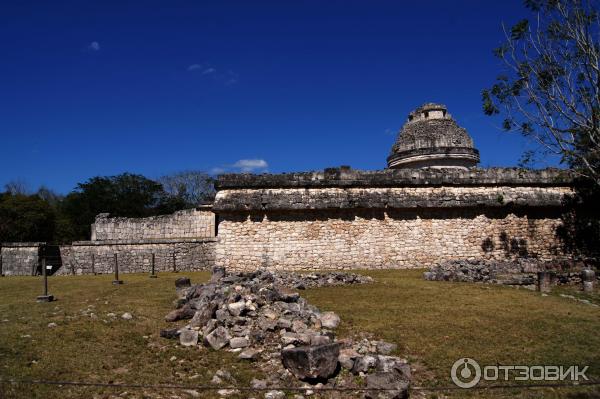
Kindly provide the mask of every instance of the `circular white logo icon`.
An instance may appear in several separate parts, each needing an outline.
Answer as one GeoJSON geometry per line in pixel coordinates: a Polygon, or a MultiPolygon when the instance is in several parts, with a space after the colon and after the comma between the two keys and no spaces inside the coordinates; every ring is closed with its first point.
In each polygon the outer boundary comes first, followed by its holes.
{"type": "Polygon", "coordinates": [[[454,383],[459,387],[464,388],[471,388],[478,384],[481,378],[481,369],[478,363],[474,360],[470,358],[461,358],[454,363],[451,370],[451,378],[454,383]]]}

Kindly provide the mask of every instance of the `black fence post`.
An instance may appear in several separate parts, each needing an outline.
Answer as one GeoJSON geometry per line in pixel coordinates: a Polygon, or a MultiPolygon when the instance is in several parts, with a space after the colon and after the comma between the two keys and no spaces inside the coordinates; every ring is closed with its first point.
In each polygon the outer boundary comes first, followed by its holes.
{"type": "Polygon", "coordinates": [[[119,280],[118,258],[118,256],[116,252],[114,255],[114,268],[115,278],[112,283],[114,285],[118,285],[123,284],[123,280],[119,280]]]}
{"type": "Polygon", "coordinates": [[[155,273],[155,255],[153,252],[151,255],[151,275],[148,277],[153,278],[157,278],[157,276],[155,273]]]}
{"type": "Polygon", "coordinates": [[[174,251],[172,255],[173,259],[173,272],[175,273],[179,272],[177,271],[176,262],[176,255],[174,251]]]}
{"type": "Polygon", "coordinates": [[[96,275],[95,270],[95,255],[93,252],[91,255],[91,271],[93,275],[96,275]]]}
{"type": "Polygon", "coordinates": [[[43,295],[39,296],[36,298],[37,302],[52,302],[54,299],[53,295],[48,295],[48,288],[47,275],[46,260],[45,256],[42,256],[42,271],[44,287],[44,291],[43,295]]]}

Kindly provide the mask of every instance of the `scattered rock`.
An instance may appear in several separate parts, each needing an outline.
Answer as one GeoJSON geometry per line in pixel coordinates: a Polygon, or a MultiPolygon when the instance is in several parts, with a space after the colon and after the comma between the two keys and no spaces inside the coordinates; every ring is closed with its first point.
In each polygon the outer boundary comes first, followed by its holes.
{"type": "Polygon", "coordinates": [[[516,259],[506,260],[480,259],[463,259],[444,261],[434,264],[423,276],[424,280],[438,281],[479,282],[529,288],[533,288],[537,281],[537,272],[551,271],[556,273],[556,284],[578,285],[582,282],[581,277],[582,263],[567,260],[547,262],[531,257],[521,257],[516,259]]]}
{"type": "Polygon", "coordinates": [[[231,338],[227,329],[223,326],[219,326],[204,338],[205,344],[216,350],[218,350],[226,346],[231,338]]]}
{"type": "Polygon", "coordinates": [[[267,383],[265,380],[253,379],[251,381],[251,387],[254,389],[264,389],[267,387],[267,383]]]}
{"type": "Polygon", "coordinates": [[[221,389],[216,392],[219,394],[219,395],[225,397],[233,395],[239,393],[239,391],[235,389],[221,389]]]}
{"type": "Polygon", "coordinates": [[[173,329],[164,329],[160,330],[160,337],[166,338],[169,339],[175,339],[179,337],[180,333],[179,329],[175,328],[173,329]]]}
{"type": "MultiPolygon", "coordinates": [[[[364,338],[355,342],[351,339],[336,340],[334,330],[340,325],[340,317],[333,312],[322,312],[293,290],[294,287],[318,287],[331,285],[368,283],[373,279],[364,276],[337,272],[304,274],[278,273],[262,270],[246,273],[227,273],[219,267],[214,272],[209,283],[192,286],[181,280],[176,285],[178,299],[175,304],[177,308],[164,318],[169,321],[192,319],[185,328],[161,330],[161,337],[178,338],[182,345],[196,345],[201,335],[203,344],[215,350],[227,349],[238,354],[238,358],[251,361],[268,376],[268,381],[254,380],[252,384],[258,389],[281,386],[294,386],[294,379],[302,379],[314,385],[306,385],[306,395],[311,395],[320,388],[340,386],[357,390],[343,397],[356,396],[360,391],[359,380],[347,377],[332,379],[342,367],[362,376],[371,373],[393,373],[396,378],[392,383],[410,379],[410,367],[401,359],[387,355],[397,349],[394,344],[374,341],[364,338]]],[[[230,374],[224,370],[218,370],[212,378],[211,384],[235,384],[230,374]]],[[[266,393],[265,397],[285,397],[284,392],[272,390],[266,393]]],[[[225,396],[233,394],[223,385],[221,394],[225,396]]],[[[402,387],[394,385],[394,393],[402,387]]]]}
{"type": "Polygon", "coordinates": [[[50,323],[46,326],[49,328],[56,328],[57,326],[57,324],[53,322],[50,323]]]}
{"type": "Polygon", "coordinates": [[[242,312],[245,308],[246,306],[244,301],[241,301],[237,302],[228,304],[227,308],[232,316],[240,316],[242,312]]]}
{"type": "Polygon", "coordinates": [[[183,390],[183,392],[194,398],[200,398],[201,396],[199,392],[195,390],[183,390]]]}
{"type": "Polygon", "coordinates": [[[339,352],[340,348],[338,343],[333,343],[317,346],[307,346],[283,350],[281,354],[283,365],[288,370],[295,376],[300,379],[311,379],[322,378],[326,379],[333,375],[337,368],[339,352]]]}
{"type": "Polygon", "coordinates": [[[319,319],[321,323],[322,327],[326,328],[333,329],[337,328],[340,322],[340,319],[338,315],[333,312],[324,312],[319,318],[319,319]]]}
{"type": "Polygon", "coordinates": [[[341,349],[338,358],[338,360],[341,366],[342,367],[351,371],[354,365],[354,361],[359,355],[355,350],[350,348],[345,348],[347,349],[341,349]]]}
{"type": "Polygon", "coordinates": [[[132,320],[133,318],[132,314],[128,312],[121,314],[121,318],[125,320],[132,320]]]}
{"type": "Polygon", "coordinates": [[[242,337],[235,337],[230,339],[229,344],[232,349],[240,348],[244,348],[248,346],[249,346],[250,342],[246,338],[242,337]]]}
{"type": "Polygon", "coordinates": [[[403,379],[402,376],[394,372],[378,372],[366,376],[366,387],[373,390],[371,391],[365,391],[365,398],[382,399],[403,399],[408,398],[408,392],[409,382],[403,379]]]}
{"type": "Polygon", "coordinates": [[[264,396],[265,399],[284,399],[285,397],[285,393],[282,391],[273,390],[265,393],[264,396]]]}
{"type": "Polygon", "coordinates": [[[255,349],[250,348],[242,350],[238,356],[238,358],[246,360],[255,360],[257,359],[260,352],[261,351],[259,351],[255,349]]]}
{"type": "Polygon", "coordinates": [[[173,322],[178,320],[189,319],[191,319],[195,314],[197,312],[188,305],[186,305],[178,309],[176,309],[168,313],[165,317],[165,321],[169,322],[173,322]]]}
{"type": "Polygon", "coordinates": [[[182,329],[179,336],[180,344],[183,346],[194,346],[198,344],[198,331],[189,329],[182,329]]]}
{"type": "Polygon", "coordinates": [[[353,374],[358,374],[361,372],[366,373],[370,369],[375,367],[377,362],[377,358],[373,356],[368,355],[364,356],[360,356],[355,359],[353,368],[351,370],[353,374]]]}
{"type": "Polygon", "coordinates": [[[378,341],[376,345],[376,349],[378,354],[384,355],[388,355],[397,349],[397,345],[392,343],[390,343],[383,341],[378,341]]]}

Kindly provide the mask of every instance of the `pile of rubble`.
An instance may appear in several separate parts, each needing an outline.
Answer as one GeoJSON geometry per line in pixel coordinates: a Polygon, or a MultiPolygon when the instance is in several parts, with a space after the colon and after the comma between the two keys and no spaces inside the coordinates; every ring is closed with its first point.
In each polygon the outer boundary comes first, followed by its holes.
{"type": "MultiPolygon", "coordinates": [[[[252,387],[265,391],[273,387],[298,387],[298,380],[304,381],[306,392],[318,389],[328,390],[341,388],[343,397],[390,398],[407,398],[410,378],[410,367],[405,360],[389,355],[397,348],[394,344],[366,339],[357,340],[336,338],[334,331],[340,323],[340,317],[333,312],[322,312],[299,295],[292,287],[298,288],[348,283],[361,283],[371,281],[363,276],[339,273],[317,274],[278,274],[267,271],[259,271],[248,273],[225,273],[224,269],[216,268],[209,283],[192,286],[187,278],[177,279],[176,286],[178,296],[177,308],[166,316],[167,321],[191,319],[185,327],[160,331],[162,336],[168,338],[178,338],[181,344],[187,346],[205,345],[215,350],[227,350],[238,352],[238,357],[246,361],[255,361],[267,376],[267,380],[255,380],[252,387]]],[[[274,396],[273,391],[265,393],[265,398],[274,396]]]]}
{"type": "Polygon", "coordinates": [[[359,284],[371,283],[373,280],[371,277],[358,274],[337,272],[300,274],[291,272],[289,273],[284,273],[274,274],[275,284],[289,287],[301,290],[307,288],[312,288],[329,286],[359,284]]]}
{"type": "Polygon", "coordinates": [[[468,282],[480,282],[510,285],[533,285],[535,282],[536,274],[540,267],[539,263],[530,261],[526,259],[518,259],[513,261],[477,260],[454,260],[441,262],[433,265],[428,271],[424,273],[424,279],[428,280],[443,281],[468,282]]]}
{"type": "Polygon", "coordinates": [[[486,260],[478,259],[445,261],[434,264],[423,276],[425,280],[438,281],[473,282],[480,282],[506,285],[523,286],[531,288],[537,284],[537,273],[544,271],[554,271],[556,278],[556,284],[563,285],[581,285],[581,270],[587,266],[583,263],[565,262],[544,262],[534,258],[518,258],[513,260],[486,260]]]}

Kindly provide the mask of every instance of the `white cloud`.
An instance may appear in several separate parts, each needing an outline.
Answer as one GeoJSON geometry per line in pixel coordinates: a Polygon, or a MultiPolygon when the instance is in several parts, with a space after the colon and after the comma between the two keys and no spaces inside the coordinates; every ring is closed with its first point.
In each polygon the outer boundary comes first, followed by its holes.
{"type": "Polygon", "coordinates": [[[239,75],[231,70],[224,71],[215,67],[208,63],[201,63],[199,64],[191,64],[186,68],[188,72],[192,72],[200,75],[203,77],[209,78],[226,86],[230,86],[236,84],[239,79],[239,75]]]}
{"type": "Polygon", "coordinates": [[[88,50],[93,51],[98,51],[100,50],[100,46],[99,42],[95,41],[92,41],[87,47],[88,50]]]}
{"type": "Polygon", "coordinates": [[[226,173],[263,173],[268,172],[268,164],[265,160],[261,159],[241,159],[234,163],[229,165],[220,166],[211,168],[209,172],[212,175],[216,175],[226,173]]]}
{"type": "Polygon", "coordinates": [[[208,64],[206,63],[202,63],[204,64],[192,64],[187,67],[187,71],[192,72],[196,71],[200,72],[201,75],[206,75],[211,74],[216,72],[216,69],[208,64]]]}
{"type": "Polygon", "coordinates": [[[264,171],[268,168],[268,164],[265,160],[261,159],[242,159],[231,165],[235,168],[243,172],[251,172],[264,171]]]}

